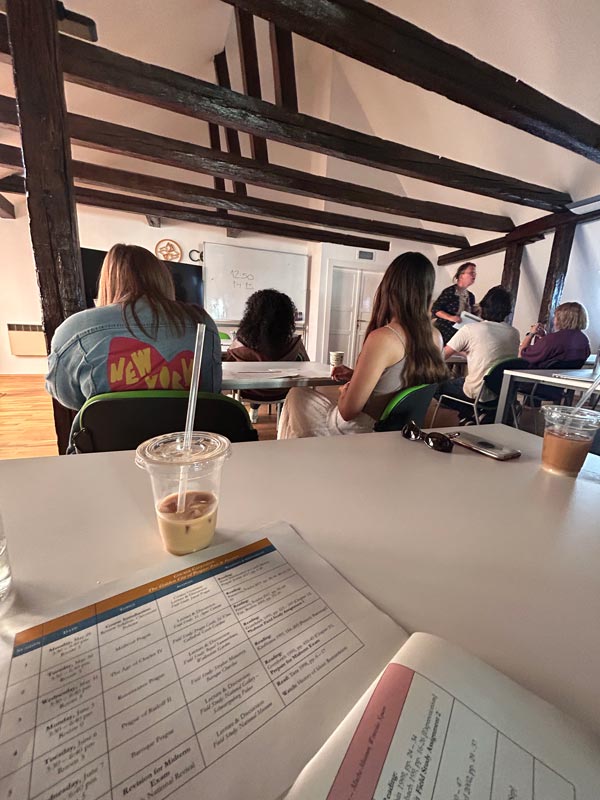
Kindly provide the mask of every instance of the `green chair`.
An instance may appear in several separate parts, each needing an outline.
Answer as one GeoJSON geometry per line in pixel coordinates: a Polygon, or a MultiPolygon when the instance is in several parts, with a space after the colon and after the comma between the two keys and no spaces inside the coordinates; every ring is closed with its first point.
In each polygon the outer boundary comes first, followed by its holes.
{"type": "Polygon", "coordinates": [[[401,430],[405,424],[413,420],[421,427],[424,423],[426,414],[437,388],[437,384],[423,384],[418,386],[406,388],[398,393],[391,399],[373,428],[376,432],[401,430]]]}
{"type": "MultiPolygon", "coordinates": [[[[435,420],[442,401],[446,401],[444,405],[458,411],[458,405],[467,406],[473,409],[474,419],[475,424],[478,425],[489,420],[493,420],[497,407],[504,371],[523,369],[527,367],[527,362],[522,358],[512,358],[499,360],[490,367],[484,377],[484,382],[476,397],[471,401],[464,400],[448,395],[440,395],[431,423],[431,427],[435,425],[435,420]],[[483,396],[486,389],[494,395],[492,399],[484,400],[483,396]]],[[[508,398],[516,427],[516,415],[514,407],[514,398],[508,398]]]]}
{"type": "MultiPolygon", "coordinates": [[[[79,411],[73,423],[68,453],[102,452],[134,449],[142,442],[157,435],[184,430],[187,412],[188,392],[184,391],[165,390],[161,391],[138,391],[106,393],[90,398],[79,411]]],[[[194,425],[194,429],[223,434],[233,442],[254,441],[258,439],[257,431],[252,427],[247,411],[241,403],[224,395],[204,392],[199,392],[194,425]]]]}
{"type": "Polygon", "coordinates": [[[231,340],[231,336],[227,333],[223,331],[219,331],[219,337],[222,343],[223,342],[230,342],[231,340]]]}

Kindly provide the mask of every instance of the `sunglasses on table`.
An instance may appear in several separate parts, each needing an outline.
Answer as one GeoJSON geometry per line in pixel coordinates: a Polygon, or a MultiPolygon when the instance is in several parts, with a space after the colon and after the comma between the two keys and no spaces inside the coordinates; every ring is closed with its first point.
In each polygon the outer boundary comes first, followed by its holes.
{"type": "Polygon", "coordinates": [[[413,419],[409,423],[405,424],[401,431],[403,437],[411,441],[422,441],[429,447],[434,450],[441,452],[452,452],[454,445],[453,439],[460,435],[457,433],[444,434],[434,431],[429,433],[423,432],[413,419]]]}

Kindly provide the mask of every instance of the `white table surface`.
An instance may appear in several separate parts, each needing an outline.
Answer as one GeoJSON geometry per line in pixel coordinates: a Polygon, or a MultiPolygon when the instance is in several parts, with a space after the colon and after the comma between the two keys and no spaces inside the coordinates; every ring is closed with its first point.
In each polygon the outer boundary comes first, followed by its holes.
{"type": "Polygon", "coordinates": [[[550,370],[504,370],[503,378],[495,420],[498,424],[505,421],[507,400],[509,396],[512,383],[517,381],[535,383],[559,387],[565,389],[572,389],[585,390],[589,388],[592,378],[592,368],[586,368],[574,370],[563,370],[559,368],[550,370]]]}
{"type": "Polygon", "coordinates": [[[315,362],[286,362],[276,361],[270,362],[223,362],[222,390],[247,389],[289,388],[296,386],[316,386],[340,384],[331,378],[331,365],[315,362]]]}
{"type": "MultiPolygon", "coordinates": [[[[418,442],[408,442],[398,433],[380,433],[330,438],[236,444],[225,467],[217,542],[229,531],[252,529],[269,521],[286,520],[356,587],[410,631],[424,630],[458,643],[549,700],[600,730],[600,457],[590,456],[578,479],[558,477],[539,469],[541,439],[504,426],[486,426],[481,435],[524,451],[518,461],[498,462],[456,446],[452,454],[437,453],[418,442]]],[[[0,461],[0,506],[4,516],[19,605],[47,618],[66,599],[76,608],[79,596],[109,581],[129,576],[134,586],[136,569],[164,566],[164,575],[182,566],[180,560],[163,552],[155,522],[148,476],[134,466],[132,452],[0,461]]],[[[0,624],[4,640],[12,632],[10,612],[0,624]]]]}

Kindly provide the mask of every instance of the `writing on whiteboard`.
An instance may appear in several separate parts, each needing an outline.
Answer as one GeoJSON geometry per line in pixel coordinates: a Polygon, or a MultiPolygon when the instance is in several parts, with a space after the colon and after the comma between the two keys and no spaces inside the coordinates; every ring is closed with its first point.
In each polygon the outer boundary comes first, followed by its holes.
{"type": "Polygon", "coordinates": [[[244,272],[238,269],[232,269],[230,272],[232,277],[234,289],[240,289],[242,288],[250,290],[254,290],[254,274],[249,272],[244,272]]]}

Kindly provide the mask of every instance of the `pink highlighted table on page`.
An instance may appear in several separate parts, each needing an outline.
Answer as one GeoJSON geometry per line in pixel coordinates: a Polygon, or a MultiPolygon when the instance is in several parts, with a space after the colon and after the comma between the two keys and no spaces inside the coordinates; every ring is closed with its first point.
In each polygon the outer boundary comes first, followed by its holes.
{"type": "Polygon", "coordinates": [[[350,744],[326,800],[368,800],[372,798],[381,774],[414,675],[413,671],[399,664],[391,663],[385,670],[370,699],[350,744]]]}

